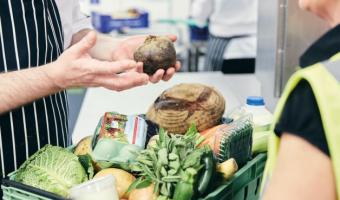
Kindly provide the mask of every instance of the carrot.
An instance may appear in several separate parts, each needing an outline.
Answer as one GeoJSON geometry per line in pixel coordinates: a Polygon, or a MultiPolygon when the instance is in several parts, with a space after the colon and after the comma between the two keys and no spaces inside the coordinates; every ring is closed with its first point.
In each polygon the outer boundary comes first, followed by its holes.
{"type": "Polygon", "coordinates": [[[200,145],[200,146],[209,145],[213,150],[214,148],[214,143],[215,137],[214,137],[218,131],[218,130],[222,129],[227,126],[229,125],[226,124],[221,124],[206,130],[200,133],[203,138],[205,139],[200,145]]]}

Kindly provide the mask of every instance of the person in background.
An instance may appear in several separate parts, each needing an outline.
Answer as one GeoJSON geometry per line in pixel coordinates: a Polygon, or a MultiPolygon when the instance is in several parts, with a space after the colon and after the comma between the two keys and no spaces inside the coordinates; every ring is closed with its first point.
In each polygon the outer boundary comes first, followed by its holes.
{"type": "MultiPolygon", "coordinates": [[[[46,144],[50,144],[65,147],[71,144],[68,128],[68,109],[66,89],[72,87],[104,87],[111,90],[120,91],[152,82],[156,83],[162,79],[166,81],[170,79],[179,68],[179,63],[173,68],[166,70],[158,70],[151,78],[143,72],[142,63],[133,62],[133,53],[139,45],[144,42],[145,36],[130,37],[124,40],[116,40],[108,36],[97,34],[91,30],[90,19],[82,14],[79,9],[79,2],[75,0],[1,0],[0,5],[0,130],[0,181],[9,173],[14,171],[31,155],[46,144]]],[[[176,36],[168,36],[175,42],[176,36]]]]}
{"type": "Polygon", "coordinates": [[[255,67],[256,48],[257,18],[257,0],[192,0],[190,12],[190,17],[195,21],[197,25],[202,27],[209,22],[209,29],[210,35],[208,41],[205,62],[206,70],[221,71],[225,73],[254,73],[255,67]]]}
{"type": "Polygon", "coordinates": [[[326,21],[332,28],[308,48],[300,58],[300,65],[303,69],[299,70],[291,77],[277,106],[274,121],[275,129],[269,141],[268,156],[263,183],[263,200],[306,200],[331,200],[340,199],[340,0],[299,0],[300,7],[311,12],[326,21]]]}

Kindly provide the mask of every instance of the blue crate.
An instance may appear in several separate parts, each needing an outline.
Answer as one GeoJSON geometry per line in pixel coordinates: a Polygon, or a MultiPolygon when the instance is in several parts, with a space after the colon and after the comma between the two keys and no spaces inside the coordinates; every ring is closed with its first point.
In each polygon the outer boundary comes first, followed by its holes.
{"type": "Polygon", "coordinates": [[[135,18],[118,19],[114,19],[111,15],[104,15],[100,13],[96,12],[92,12],[91,15],[92,19],[92,23],[95,29],[100,32],[104,33],[108,33],[114,30],[119,30],[123,28],[145,28],[149,27],[149,13],[145,11],[141,10],[138,10],[139,16],[135,18]]]}
{"type": "Polygon", "coordinates": [[[209,37],[209,31],[208,26],[203,27],[203,28],[195,26],[196,25],[189,25],[190,36],[190,40],[193,41],[207,41],[209,37]]]}

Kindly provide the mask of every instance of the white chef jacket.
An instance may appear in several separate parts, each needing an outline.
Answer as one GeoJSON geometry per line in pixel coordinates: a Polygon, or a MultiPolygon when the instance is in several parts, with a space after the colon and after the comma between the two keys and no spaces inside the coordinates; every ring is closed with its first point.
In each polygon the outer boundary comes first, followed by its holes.
{"type": "Polygon", "coordinates": [[[190,15],[199,25],[207,24],[206,23],[209,18],[209,30],[212,35],[219,37],[231,37],[241,35],[250,35],[250,37],[238,38],[231,40],[226,49],[224,55],[224,59],[253,58],[256,56],[256,46],[257,38],[256,40],[257,26],[257,8],[258,0],[192,0],[190,15]]]}
{"type": "Polygon", "coordinates": [[[83,29],[88,28],[93,28],[91,24],[91,20],[89,16],[84,15],[80,10],[80,7],[79,0],[55,0],[56,4],[57,4],[62,24],[64,35],[64,47],[65,49],[70,46],[72,38],[72,35],[83,29]]]}

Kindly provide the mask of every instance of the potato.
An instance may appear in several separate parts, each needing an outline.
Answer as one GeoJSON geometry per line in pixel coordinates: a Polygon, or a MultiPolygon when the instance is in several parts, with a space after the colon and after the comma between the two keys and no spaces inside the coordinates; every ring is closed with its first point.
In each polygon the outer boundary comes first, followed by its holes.
{"type": "Polygon", "coordinates": [[[157,145],[157,140],[159,140],[159,135],[155,135],[151,137],[147,145],[147,149],[148,148],[156,147],[157,145]]]}
{"type": "Polygon", "coordinates": [[[134,60],[138,62],[143,62],[143,69],[144,73],[151,75],[155,73],[159,69],[163,69],[165,70],[171,67],[174,67],[176,63],[176,52],[172,41],[168,37],[160,36],[148,36],[142,45],[135,51],[134,56],[134,60]]]}
{"type": "Polygon", "coordinates": [[[84,138],[80,141],[78,143],[75,149],[74,154],[77,155],[83,155],[90,154],[92,151],[92,136],[88,136],[84,138]]]}
{"type": "Polygon", "coordinates": [[[153,184],[148,187],[140,189],[135,189],[131,191],[130,195],[128,200],[156,200],[158,196],[158,195],[153,193],[154,189],[154,185],[153,184]]]}
{"type": "Polygon", "coordinates": [[[124,198],[127,199],[129,198],[130,194],[126,194],[126,192],[130,185],[134,182],[136,178],[131,174],[123,170],[115,168],[108,168],[100,171],[93,177],[95,178],[102,177],[106,175],[110,174],[114,176],[116,180],[116,188],[120,199],[124,198]]]}

